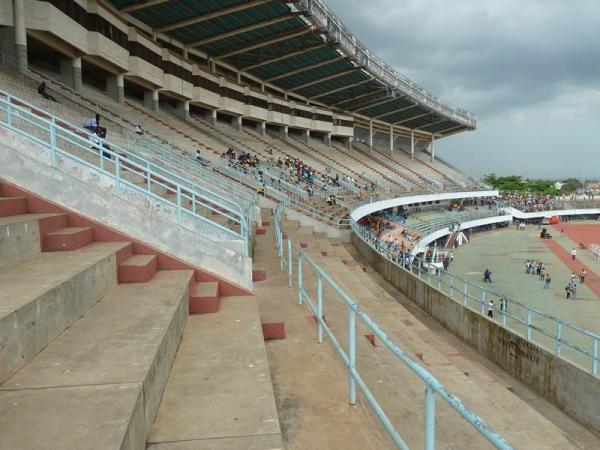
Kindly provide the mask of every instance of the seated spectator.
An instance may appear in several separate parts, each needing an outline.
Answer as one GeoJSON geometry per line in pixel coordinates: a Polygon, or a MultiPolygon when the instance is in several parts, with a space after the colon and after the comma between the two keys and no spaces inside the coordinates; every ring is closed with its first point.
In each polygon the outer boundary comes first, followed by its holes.
{"type": "Polygon", "coordinates": [[[140,124],[139,124],[135,126],[134,130],[136,134],[140,136],[144,135],[144,131],[140,124]]]}
{"type": "Polygon", "coordinates": [[[49,100],[54,102],[58,101],[51,95],[47,92],[47,87],[44,81],[38,87],[38,92],[44,99],[49,100]]]}

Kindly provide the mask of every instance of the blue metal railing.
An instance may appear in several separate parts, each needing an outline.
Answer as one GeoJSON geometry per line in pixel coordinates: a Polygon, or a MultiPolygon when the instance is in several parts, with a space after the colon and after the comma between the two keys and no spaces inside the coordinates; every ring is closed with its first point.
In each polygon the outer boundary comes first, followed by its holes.
{"type": "MultiPolygon", "coordinates": [[[[297,254],[297,298],[300,305],[304,303],[309,307],[316,319],[318,343],[322,343],[326,334],[348,371],[349,397],[351,406],[356,404],[356,385],[361,390],[374,412],[380,420],[396,446],[401,449],[409,449],[406,444],[359,373],[356,363],[356,323],[358,318],[379,338],[392,353],[412,370],[425,384],[425,450],[435,450],[435,401],[436,395],[445,401],[486,439],[497,448],[507,450],[512,448],[504,438],[488,426],[484,420],[471,411],[455,396],[451,394],[425,369],[414,361],[388,337],[378,326],[328,274],[303,251],[297,254]],[[323,313],[325,301],[324,290],[324,282],[348,305],[348,350],[346,351],[332,330],[324,319],[323,313]],[[306,265],[316,273],[316,303],[305,289],[306,265]]],[[[292,287],[293,269],[292,242],[287,238],[287,258],[284,254],[284,243],[282,223],[285,212],[285,204],[280,202],[275,211],[274,222],[277,251],[281,271],[287,270],[289,278],[289,286],[292,287]]]]}
{"type": "Polygon", "coordinates": [[[51,164],[55,166],[57,154],[107,175],[114,180],[116,195],[120,193],[122,184],[157,200],[174,206],[176,210],[177,224],[181,223],[183,217],[187,216],[221,232],[230,239],[243,241],[243,254],[248,255],[248,246],[251,223],[244,213],[241,207],[213,192],[186,180],[140,157],[131,155],[128,151],[107,141],[93,137],[89,133],[22,100],[0,90],[0,123],[5,127],[48,149],[50,153],[51,164]],[[238,232],[208,219],[198,213],[199,207],[208,210],[224,217],[241,228],[238,232]],[[174,202],[154,193],[152,189],[161,188],[175,195],[174,202]],[[128,174],[142,182],[138,184],[124,179],[121,172],[128,174]],[[188,202],[191,206],[191,211],[183,205],[188,202]],[[109,144],[108,149],[103,144],[109,144]]]}
{"type": "Polygon", "coordinates": [[[582,328],[542,312],[457,276],[430,262],[414,256],[395,253],[383,243],[378,244],[377,236],[374,231],[351,221],[351,226],[355,234],[376,251],[399,267],[411,273],[463,305],[487,317],[487,313],[491,308],[493,317],[489,319],[499,323],[504,327],[524,337],[528,340],[548,349],[558,356],[581,367],[593,375],[598,376],[600,336],[582,328]],[[490,299],[495,303],[490,306],[490,299]]]}
{"type": "Polygon", "coordinates": [[[287,259],[284,253],[284,240],[282,226],[282,222],[285,210],[285,204],[281,201],[276,208],[274,216],[274,223],[276,243],[277,252],[281,270],[287,269],[288,275],[288,281],[289,287],[293,287],[293,269],[292,246],[291,240],[287,238],[287,259]]]}
{"type": "Polygon", "coordinates": [[[424,449],[429,450],[435,449],[435,402],[436,396],[442,399],[487,440],[498,449],[512,449],[510,445],[503,437],[488,426],[483,419],[470,410],[455,396],[449,393],[444,386],[423,367],[415,362],[382,331],[378,326],[330,276],[303,251],[298,254],[297,271],[298,278],[297,285],[298,303],[307,305],[317,320],[317,336],[319,344],[323,342],[324,334],[328,337],[348,371],[349,395],[349,404],[356,405],[356,387],[358,387],[390,436],[396,446],[401,449],[409,448],[386,414],[360,374],[356,364],[356,338],[357,318],[376,335],[390,351],[425,383],[424,413],[424,449]],[[348,345],[347,351],[324,319],[323,313],[325,305],[324,284],[326,283],[348,307],[348,345]],[[312,269],[316,275],[316,301],[305,289],[305,266],[312,269]]]}

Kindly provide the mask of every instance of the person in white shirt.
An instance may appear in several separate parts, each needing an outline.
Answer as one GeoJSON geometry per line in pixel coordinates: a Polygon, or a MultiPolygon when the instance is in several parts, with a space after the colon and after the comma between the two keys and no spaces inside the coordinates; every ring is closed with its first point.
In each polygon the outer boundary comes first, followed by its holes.
{"type": "Polygon", "coordinates": [[[575,248],[573,248],[571,252],[572,260],[576,260],[576,256],[577,252],[575,248]]]}

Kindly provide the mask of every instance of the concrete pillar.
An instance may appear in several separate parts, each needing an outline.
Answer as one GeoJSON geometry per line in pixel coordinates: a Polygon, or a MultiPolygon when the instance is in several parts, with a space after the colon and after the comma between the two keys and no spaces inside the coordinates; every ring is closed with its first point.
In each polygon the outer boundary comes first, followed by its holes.
{"type": "Polygon", "coordinates": [[[176,114],[180,117],[185,120],[189,120],[190,118],[190,104],[189,100],[185,100],[187,101],[183,101],[177,102],[176,107],[176,114]]]}
{"type": "Polygon", "coordinates": [[[18,70],[22,73],[26,73],[28,69],[27,40],[25,18],[25,0],[13,0],[13,14],[15,38],[15,51],[18,70]]]}
{"type": "Polygon", "coordinates": [[[241,131],[242,129],[242,116],[238,116],[233,119],[233,126],[236,130],[241,131]]]}
{"type": "Polygon", "coordinates": [[[209,62],[209,69],[212,74],[216,73],[216,64],[214,59],[209,59],[208,64],[209,62]]]}
{"type": "Polygon", "coordinates": [[[308,143],[309,142],[310,132],[309,130],[302,130],[302,140],[306,143],[308,143]]]}
{"type": "Polygon", "coordinates": [[[434,162],[435,160],[435,137],[432,133],[431,148],[431,162],[434,162]]]}
{"type": "Polygon", "coordinates": [[[287,125],[285,126],[283,126],[280,130],[280,137],[283,139],[288,139],[288,132],[289,130],[287,125]]]}
{"type": "Polygon", "coordinates": [[[262,136],[266,136],[266,122],[261,122],[260,125],[260,131],[262,136]]]}
{"type": "Polygon", "coordinates": [[[159,110],[159,92],[156,88],[156,90],[144,90],[144,106],[148,109],[158,112],[159,110]]]}
{"type": "Polygon", "coordinates": [[[76,92],[82,92],[82,78],[81,57],[70,58],[66,57],[60,59],[60,65],[61,81],[66,85],[72,88],[76,92]]]}
{"type": "Polygon", "coordinates": [[[324,138],[324,143],[329,147],[331,147],[331,133],[326,133],[325,137],[324,138]]]}
{"type": "Polygon", "coordinates": [[[390,155],[394,154],[393,153],[394,147],[394,137],[393,126],[390,126],[390,143],[389,147],[390,151],[390,155]]]}
{"type": "Polygon", "coordinates": [[[184,59],[188,59],[189,58],[188,49],[186,46],[183,50],[183,57],[184,59]]]}
{"type": "Polygon", "coordinates": [[[411,144],[410,151],[411,159],[414,159],[415,149],[414,132],[414,130],[411,130],[411,144]]]}
{"type": "MultiPolygon", "coordinates": [[[[118,74],[116,75],[109,75],[106,80],[106,86],[109,97],[119,103],[124,103],[124,78],[123,74],[118,74]]],[[[156,91],[157,95],[158,97],[158,91],[156,91]]]]}
{"type": "Polygon", "coordinates": [[[372,153],[373,143],[373,123],[371,119],[369,122],[369,148],[372,153]]]}
{"type": "Polygon", "coordinates": [[[215,126],[217,123],[217,110],[215,109],[216,110],[211,110],[209,121],[211,124],[211,125],[215,126]]]}
{"type": "Polygon", "coordinates": [[[241,72],[237,72],[236,77],[238,85],[239,83],[240,85],[242,81],[241,76],[241,72]]]}

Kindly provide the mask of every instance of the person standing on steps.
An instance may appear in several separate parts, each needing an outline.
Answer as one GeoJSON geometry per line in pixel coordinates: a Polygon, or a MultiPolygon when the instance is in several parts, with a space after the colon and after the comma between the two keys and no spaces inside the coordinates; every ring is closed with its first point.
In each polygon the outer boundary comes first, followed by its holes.
{"type": "Polygon", "coordinates": [[[586,268],[582,268],[579,275],[580,283],[580,284],[584,284],[585,282],[585,278],[587,274],[587,273],[585,269],[586,268]]]}
{"type": "Polygon", "coordinates": [[[576,260],[576,256],[577,252],[575,248],[573,248],[571,252],[572,259],[573,261],[576,260]]]}
{"type": "Polygon", "coordinates": [[[490,299],[489,303],[488,301],[487,315],[488,317],[493,318],[494,316],[494,304],[493,300],[490,299]]]}

